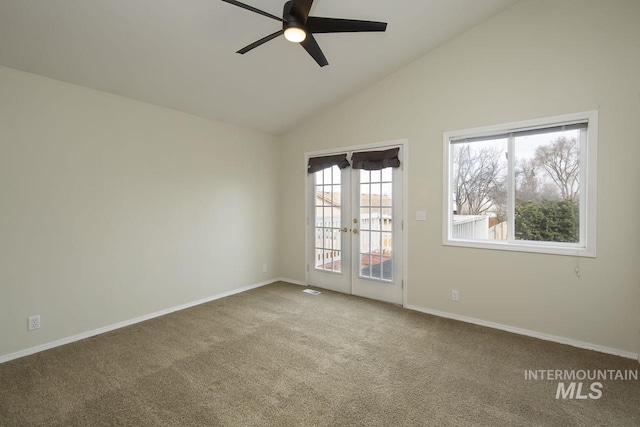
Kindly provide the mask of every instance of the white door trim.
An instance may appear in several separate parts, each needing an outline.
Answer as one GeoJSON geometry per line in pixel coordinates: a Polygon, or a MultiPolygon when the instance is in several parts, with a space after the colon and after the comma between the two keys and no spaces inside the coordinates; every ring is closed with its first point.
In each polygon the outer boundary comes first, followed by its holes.
{"type": "Polygon", "coordinates": [[[309,183],[309,175],[307,172],[307,167],[309,158],[314,156],[339,154],[347,152],[360,151],[371,149],[401,146],[404,153],[403,160],[400,167],[403,179],[402,226],[403,245],[402,268],[402,279],[403,283],[402,296],[402,306],[407,307],[408,269],[408,231],[409,227],[408,218],[408,163],[409,155],[407,139],[395,140],[366,144],[341,147],[307,152],[304,153],[304,163],[303,168],[305,175],[305,228],[304,232],[305,238],[305,284],[309,287],[309,272],[310,266],[309,241],[310,213],[309,208],[310,204],[309,183]]]}

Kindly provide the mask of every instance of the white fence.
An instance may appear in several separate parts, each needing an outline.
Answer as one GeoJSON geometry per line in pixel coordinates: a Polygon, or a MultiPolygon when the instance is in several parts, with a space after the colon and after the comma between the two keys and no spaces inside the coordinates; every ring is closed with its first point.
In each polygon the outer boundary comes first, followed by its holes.
{"type": "Polygon", "coordinates": [[[489,235],[489,217],[482,215],[453,215],[452,238],[472,239],[477,240],[488,239],[489,235]]]}

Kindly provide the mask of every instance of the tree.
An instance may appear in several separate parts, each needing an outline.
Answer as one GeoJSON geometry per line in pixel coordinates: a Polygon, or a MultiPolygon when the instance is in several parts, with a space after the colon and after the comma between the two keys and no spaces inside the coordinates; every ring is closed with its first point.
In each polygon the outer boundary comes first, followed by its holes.
{"type": "Polygon", "coordinates": [[[536,159],[528,158],[530,159],[521,159],[516,162],[515,171],[516,190],[515,191],[516,204],[527,202],[532,200],[538,202],[546,199],[551,200],[561,199],[559,190],[555,183],[551,181],[545,180],[546,171],[540,169],[536,159]]]}
{"type": "Polygon", "coordinates": [[[496,147],[486,146],[479,148],[472,148],[472,144],[459,144],[454,147],[454,175],[453,180],[457,213],[467,215],[478,215],[486,212],[493,207],[500,209],[500,205],[506,205],[506,162],[502,160],[502,150],[496,147]]]}
{"type": "Polygon", "coordinates": [[[573,200],[542,200],[541,202],[529,201],[516,205],[515,210],[515,238],[521,240],[560,242],[569,242],[574,243],[579,241],[579,209],[578,202],[573,200]]]}
{"type": "Polygon", "coordinates": [[[524,202],[532,200],[536,201],[540,201],[539,192],[538,166],[534,159],[524,159],[516,162],[515,172],[516,186],[516,203],[520,202],[524,202]]]}
{"type": "Polygon", "coordinates": [[[535,154],[535,162],[546,171],[548,176],[558,188],[562,199],[576,201],[579,197],[579,181],[580,169],[578,144],[575,138],[568,139],[562,135],[548,145],[537,147],[535,154]]]}

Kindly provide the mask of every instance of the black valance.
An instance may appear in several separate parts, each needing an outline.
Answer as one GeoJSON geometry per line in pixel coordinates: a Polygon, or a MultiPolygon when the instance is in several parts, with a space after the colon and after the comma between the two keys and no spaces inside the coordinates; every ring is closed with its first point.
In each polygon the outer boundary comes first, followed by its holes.
{"type": "Polygon", "coordinates": [[[389,167],[396,168],[400,166],[400,161],[398,157],[399,147],[382,151],[375,151],[359,152],[353,153],[351,160],[353,169],[376,170],[380,170],[389,167]]]}
{"type": "Polygon", "coordinates": [[[346,154],[339,154],[335,155],[309,158],[308,169],[308,173],[314,173],[329,167],[338,166],[341,170],[349,166],[346,154]]]}

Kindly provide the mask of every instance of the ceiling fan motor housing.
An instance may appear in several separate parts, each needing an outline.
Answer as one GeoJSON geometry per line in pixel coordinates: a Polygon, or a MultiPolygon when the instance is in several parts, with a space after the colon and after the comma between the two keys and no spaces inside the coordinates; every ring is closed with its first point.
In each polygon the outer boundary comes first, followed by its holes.
{"type": "Polygon", "coordinates": [[[302,17],[296,16],[293,7],[293,1],[291,0],[284,3],[283,14],[283,30],[290,28],[299,28],[304,30],[305,19],[302,17]]]}

